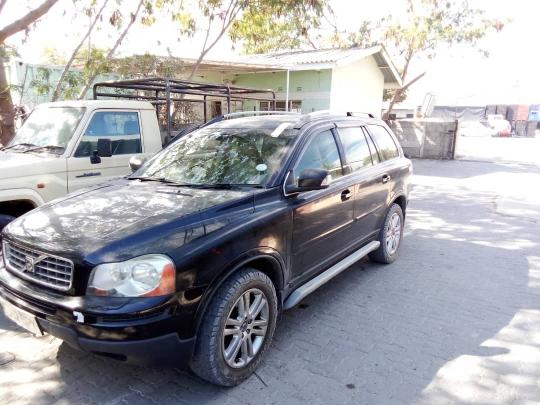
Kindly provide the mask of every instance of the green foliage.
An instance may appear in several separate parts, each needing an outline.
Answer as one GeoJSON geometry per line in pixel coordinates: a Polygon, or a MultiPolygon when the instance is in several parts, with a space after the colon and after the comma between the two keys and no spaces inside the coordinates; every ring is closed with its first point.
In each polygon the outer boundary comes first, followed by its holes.
{"type": "Polygon", "coordinates": [[[290,0],[260,0],[246,2],[246,6],[240,18],[233,23],[229,32],[229,36],[233,42],[242,41],[245,53],[262,53],[277,50],[297,48],[309,41],[309,31],[318,28],[324,12],[329,8],[327,0],[312,0],[308,1],[290,0]]]}

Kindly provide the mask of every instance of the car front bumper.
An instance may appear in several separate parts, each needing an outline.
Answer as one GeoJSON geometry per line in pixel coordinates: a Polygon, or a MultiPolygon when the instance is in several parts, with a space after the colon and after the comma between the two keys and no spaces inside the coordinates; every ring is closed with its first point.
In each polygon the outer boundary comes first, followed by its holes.
{"type": "Polygon", "coordinates": [[[106,299],[102,297],[69,297],[46,291],[14,276],[4,268],[0,251],[0,298],[5,304],[10,305],[34,318],[42,332],[57,337],[76,349],[136,364],[171,365],[178,367],[185,367],[191,358],[196,338],[192,336],[181,337],[177,330],[181,318],[175,316],[174,304],[169,301],[157,303],[153,300],[119,299],[106,299]],[[102,305],[97,305],[102,298],[102,305]]]}

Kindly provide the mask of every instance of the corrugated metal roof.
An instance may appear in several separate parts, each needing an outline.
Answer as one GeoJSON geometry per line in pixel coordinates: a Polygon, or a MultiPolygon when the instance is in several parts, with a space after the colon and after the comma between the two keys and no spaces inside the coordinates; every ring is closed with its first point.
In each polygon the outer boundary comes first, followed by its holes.
{"type": "Polygon", "coordinates": [[[251,55],[239,58],[238,61],[249,63],[266,65],[267,64],[284,66],[295,66],[309,64],[314,64],[329,63],[333,64],[338,63],[342,60],[350,59],[361,59],[371,55],[380,51],[381,47],[377,46],[364,49],[360,48],[351,48],[345,49],[335,48],[318,50],[296,51],[251,55]]]}

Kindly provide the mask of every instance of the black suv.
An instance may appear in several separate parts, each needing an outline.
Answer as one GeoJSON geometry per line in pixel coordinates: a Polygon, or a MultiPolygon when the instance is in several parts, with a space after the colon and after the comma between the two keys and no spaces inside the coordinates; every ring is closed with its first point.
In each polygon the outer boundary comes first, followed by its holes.
{"type": "Polygon", "coordinates": [[[9,224],[2,233],[3,258],[0,262],[0,296],[5,315],[36,334],[49,333],[82,350],[124,361],[187,364],[196,374],[213,383],[229,386],[238,384],[255,370],[269,346],[281,311],[295,306],[308,294],[364,256],[385,264],[395,260],[402,236],[412,169],[390,129],[380,119],[322,114],[268,114],[237,118],[230,116],[188,134],[138,167],[132,175],[96,186],[42,206],[9,224]]]}

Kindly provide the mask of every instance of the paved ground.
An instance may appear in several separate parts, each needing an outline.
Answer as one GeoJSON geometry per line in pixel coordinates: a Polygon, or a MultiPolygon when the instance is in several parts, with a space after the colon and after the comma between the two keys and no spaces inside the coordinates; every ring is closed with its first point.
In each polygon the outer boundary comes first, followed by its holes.
{"type": "Polygon", "coordinates": [[[540,165],[540,137],[532,138],[515,137],[511,138],[487,137],[467,137],[459,136],[457,141],[456,150],[456,154],[458,158],[469,160],[492,161],[518,162],[540,165]]]}
{"type": "Polygon", "coordinates": [[[408,212],[405,240],[397,262],[389,267],[361,262],[306,299],[302,306],[285,313],[268,357],[256,375],[235,389],[218,389],[174,369],[162,370],[137,368],[74,351],[51,337],[36,340],[0,317],[0,350],[16,353],[17,361],[0,368],[0,403],[115,403],[278,404],[308,403],[313,404],[444,404],[448,403],[521,404],[540,402],[540,224],[537,216],[540,206],[525,188],[534,186],[539,193],[540,169],[536,167],[493,163],[417,161],[413,201],[408,212]],[[530,196],[530,210],[513,212],[511,200],[520,201],[530,196]]]}

